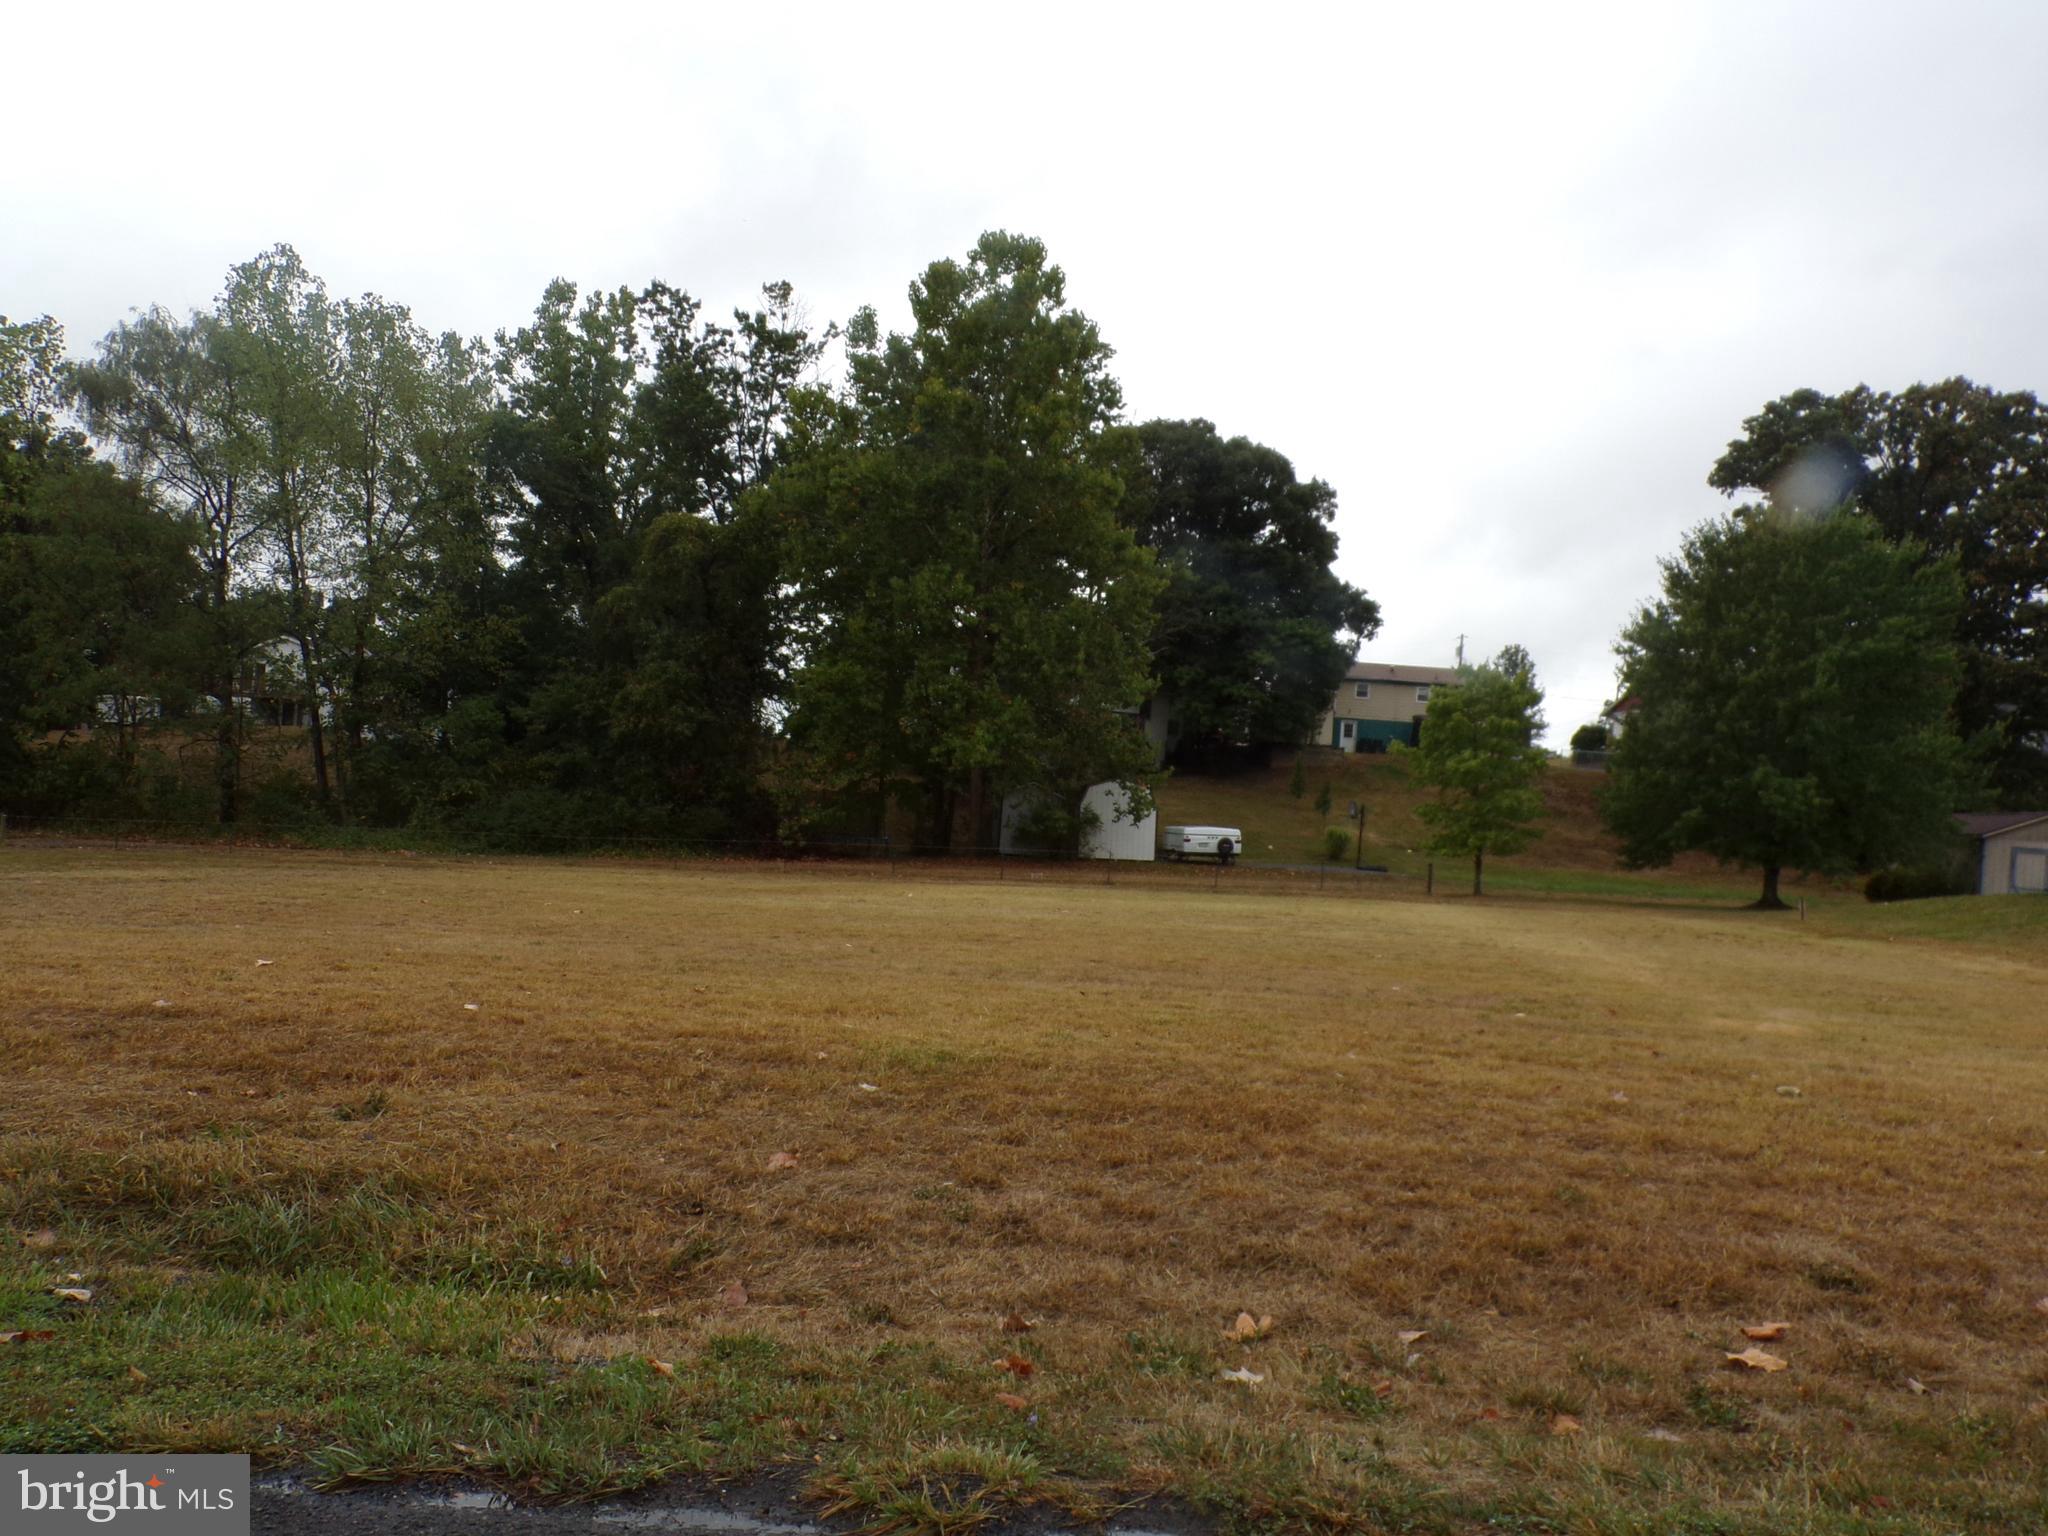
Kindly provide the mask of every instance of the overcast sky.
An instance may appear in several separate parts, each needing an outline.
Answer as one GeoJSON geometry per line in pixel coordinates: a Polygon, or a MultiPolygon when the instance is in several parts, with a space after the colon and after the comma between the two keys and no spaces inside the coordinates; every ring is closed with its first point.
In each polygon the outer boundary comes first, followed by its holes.
{"type": "Polygon", "coordinates": [[[552,276],[605,287],[661,276],[723,311],[786,276],[821,321],[874,302],[887,324],[907,325],[906,284],[927,263],[998,227],[1041,236],[1117,352],[1130,417],[1198,416],[1276,447],[1340,494],[1341,572],[1380,600],[1386,621],[1369,659],[1434,665],[1520,641],[1536,656],[1557,741],[1612,692],[1612,642],[1686,527],[1726,505],[1703,479],[1744,416],[1793,388],[1893,387],[1959,373],[2002,388],[2048,388],[2048,4],[1665,4],[1008,6],[286,5],[40,5],[9,15],[6,97],[12,147],[0,161],[0,314],[55,314],[81,354],[135,306],[203,307],[232,263],[289,241],[334,290],[405,301],[428,327],[483,334],[522,322],[552,276]]]}

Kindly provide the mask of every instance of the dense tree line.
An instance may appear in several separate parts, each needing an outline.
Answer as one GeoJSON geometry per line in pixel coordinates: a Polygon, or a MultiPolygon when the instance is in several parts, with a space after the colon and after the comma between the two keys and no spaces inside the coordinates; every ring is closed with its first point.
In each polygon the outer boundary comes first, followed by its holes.
{"type": "Polygon", "coordinates": [[[54,321],[0,327],[0,805],[20,813],[279,821],[446,830],[516,845],[563,834],[716,840],[912,826],[923,843],[986,844],[1003,796],[1022,789],[1066,806],[1105,777],[1140,786],[1156,764],[1140,713],[1156,700],[1180,725],[1179,750],[1260,752],[1305,737],[1379,614],[1369,598],[1333,577],[1335,495],[1272,451],[1193,421],[1125,425],[1109,348],[1035,240],[991,233],[964,260],[935,262],[911,288],[912,329],[884,336],[873,312],[814,327],[786,283],[723,322],[667,283],[588,294],[557,280],[526,324],[485,342],[429,333],[397,302],[333,296],[288,246],[235,267],[209,310],[143,310],[71,365],[54,321]]]}

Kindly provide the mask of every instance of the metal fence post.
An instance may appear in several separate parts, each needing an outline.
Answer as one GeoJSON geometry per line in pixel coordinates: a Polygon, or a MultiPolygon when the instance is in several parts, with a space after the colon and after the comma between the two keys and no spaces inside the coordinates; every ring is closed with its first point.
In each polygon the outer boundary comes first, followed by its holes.
{"type": "Polygon", "coordinates": [[[1434,864],[1431,860],[1426,866],[1426,895],[1433,895],[1434,877],[1434,864]]]}

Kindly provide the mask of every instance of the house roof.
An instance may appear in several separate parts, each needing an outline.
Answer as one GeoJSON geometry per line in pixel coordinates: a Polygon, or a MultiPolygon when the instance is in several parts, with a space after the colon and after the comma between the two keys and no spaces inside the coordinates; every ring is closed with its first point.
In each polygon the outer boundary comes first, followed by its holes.
{"type": "Polygon", "coordinates": [[[1996,812],[1964,813],[1956,815],[1954,820],[1966,834],[1979,839],[2038,822],[2048,822],[2048,811],[2024,811],[2020,812],[1996,812]]]}
{"type": "Polygon", "coordinates": [[[1399,684],[1456,686],[1460,681],[1459,671],[1452,668],[1391,664],[1360,661],[1351,665],[1346,674],[1346,681],[1380,681],[1399,684]]]}

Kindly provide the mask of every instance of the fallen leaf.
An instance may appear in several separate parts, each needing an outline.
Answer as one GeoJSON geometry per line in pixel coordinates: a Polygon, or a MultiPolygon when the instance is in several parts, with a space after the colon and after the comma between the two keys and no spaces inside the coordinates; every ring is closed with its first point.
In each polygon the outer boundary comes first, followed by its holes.
{"type": "Polygon", "coordinates": [[[23,1236],[21,1240],[23,1246],[35,1250],[47,1250],[56,1246],[57,1238],[54,1230],[46,1228],[23,1236]]]}
{"type": "Polygon", "coordinates": [[[799,1154],[787,1151],[777,1151],[771,1155],[766,1164],[767,1171],[794,1169],[799,1165],[799,1154]]]}
{"type": "Polygon", "coordinates": [[[1384,1397],[1392,1394],[1396,1385],[1392,1378],[1382,1378],[1372,1383],[1372,1389],[1376,1395],[1384,1397]]]}
{"type": "Polygon", "coordinates": [[[1659,1427],[1648,1431],[1648,1438],[1668,1443],[1683,1443],[1683,1436],[1671,1430],[1659,1427]]]}
{"type": "Polygon", "coordinates": [[[1550,1422],[1549,1431],[1554,1437],[1582,1433],[1582,1425],[1576,1417],[1563,1413],[1556,1413],[1550,1422]]]}
{"type": "Polygon", "coordinates": [[[991,1363],[996,1367],[1023,1378],[1032,1377],[1037,1369],[1034,1362],[1017,1354],[1011,1354],[991,1363]]]}
{"type": "Polygon", "coordinates": [[[1246,1342],[1263,1337],[1272,1330],[1275,1321],[1269,1315],[1255,1319],[1249,1312],[1240,1312],[1235,1322],[1223,1335],[1228,1340],[1246,1342]]]}
{"type": "Polygon", "coordinates": [[[1488,1407],[1481,1411],[1479,1416],[1482,1421],[1498,1421],[1503,1416],[1498,1408],[1488,1407]]]}
{"type": "Polygon", "coordinates": [[[1752,1341],[1765,1342],[1775,1341],[1784,1337],[1791,1325],[1784,1322],[1772,1322],[1759,1325],[1742,1327],[1740,1331],[1744,1337],[1752,1341]]]}
{"type": "Polygon", "coordinates": [[[1025,1398],[1011,1393],[997,1393],[994,1397],[995,1403],[1014,1412],[1025,1412],[1029,1407],[1029,1401],[1025,1398]]]}
{"type": "Polygon", "coordinates": [[[1916,1378],[1908,1377],[1905,1384],[1915,1395],[1927,1395],[1930,1389],[1922,1382],[1916,1378]]]}
{"type": "Polygon", "coordinates": [[[267,959],[258,959],[254,962],[257,967],[273,965],[274,961],[267,959]]]}
{"type": "Polygon", "coordinates": [[[1803,1090],[1797,1086],[1789,1085],[1779,1085],[1776,1089],[1776,1093],[1781,1096],[1791,1098],[1797,1098],[1803,1096],[1803,1090]]]}
{"type": "Polygon", "coordinates": [[[462,1442],[450,1442],[451,1448],[460,1454],[472,1456],[480,1454],[475,1447],[462,1442]]]}
{"type": "Polygon", "coordinates": [[[1222,1370],[1221,1375],[1222,1379],[1238,1382],[1247,1385],[1255,1385],[1263,1382],[1266,1378],[1245,1368],[1222,1370]]]}
{"type": "Polygon", "coordinates": [[[1768,1372],[1782,1371],[1788,1368],[1788,1362],[1778,1357],[1756,1348],[1752,1347],[1740,1353],[1730,1352],[1726,1354],[1726,1361],[1753,1370],[1768,1372]]]}
{"type": "Polygon", "coordinates": [[[480,1004],[473,1002],[467,1002],[462,1005],[465,1011],[480,1011],[480,1004]]]}
{"type": "Polygon", "coordinates": [[[1398,1341],[1404,1346],[1411,1345],[1429,1336],[1429,1330],[1407,1330],[1397,1334],[1398,1341]]]}
{"type": "Polygon", "coordinates": [[[0,1333],[0,1344],[20,1344],[50,1340],[56,1337],[55,1330],[16,1330],[0,1333]]]}
{"type": "Polygon", "coordinates": [[[1611,1093],[1610,1097],[1613,1102],[1620,1103],[1625,1103],[1629,1102],[1628,1096],[1624,1091],[1616,1090],[1611,1093]]]}
{"type": "Polygon", "coordinates": [[[1010,1333],[1021,1333],[1032,1331],[1035,1325],[1018,1313],[1012,1313],[1003,1319],[1001,1325],[1002,1331],[1010,1333]]]}
{"type": "Polygon", "coordinates": [[[131,1365],[127,1370],[127,1374],[130,1380],[139,1385],[146,1384],[149,1379],[146,1373],[131,1365]]]}
{"type": "Polygon", "coordinates": [[[654,1356],[650,1355],[645,1358],[650,1367],[658,1374],[665,1377],[673,1377],[675,1373],[673,1365],[654,1356]]]}
{"type": "Polygon", "coordinates": [[[259,1090],[254,1088],[246,1088],[241,1091],[241,1096],[253,1098],[259,1096],[259,1090]]]}
{"type": "Polygon", "coordinates": [[[2044,1296],[2034,1303],[2034,1310],[2048,1316],[2048,1296],[2044,1296]]]}
{"type": "Polygon", "coordinates": [[[861,1091],[868,1092],[875,1092],[879,1091],[878,1085],[863,1081],[857,1084],[861,1091]]]}
{"type": "Polygon", "coordinates": [[[735,1282],[727,1287],[721,1294],[721,1302],[725,1307],[734,1309],[743,1308],[749,1304],[749,1295],[743,1283],[735,1282]]]}
{"type": "Polygon", "coordinates": [[[93,1293],[90,1289],[71,1287],[54,1287],[51,1292],[60,1299],[77,1303],[86,1303],[90,1301],[93,1293]]]}

